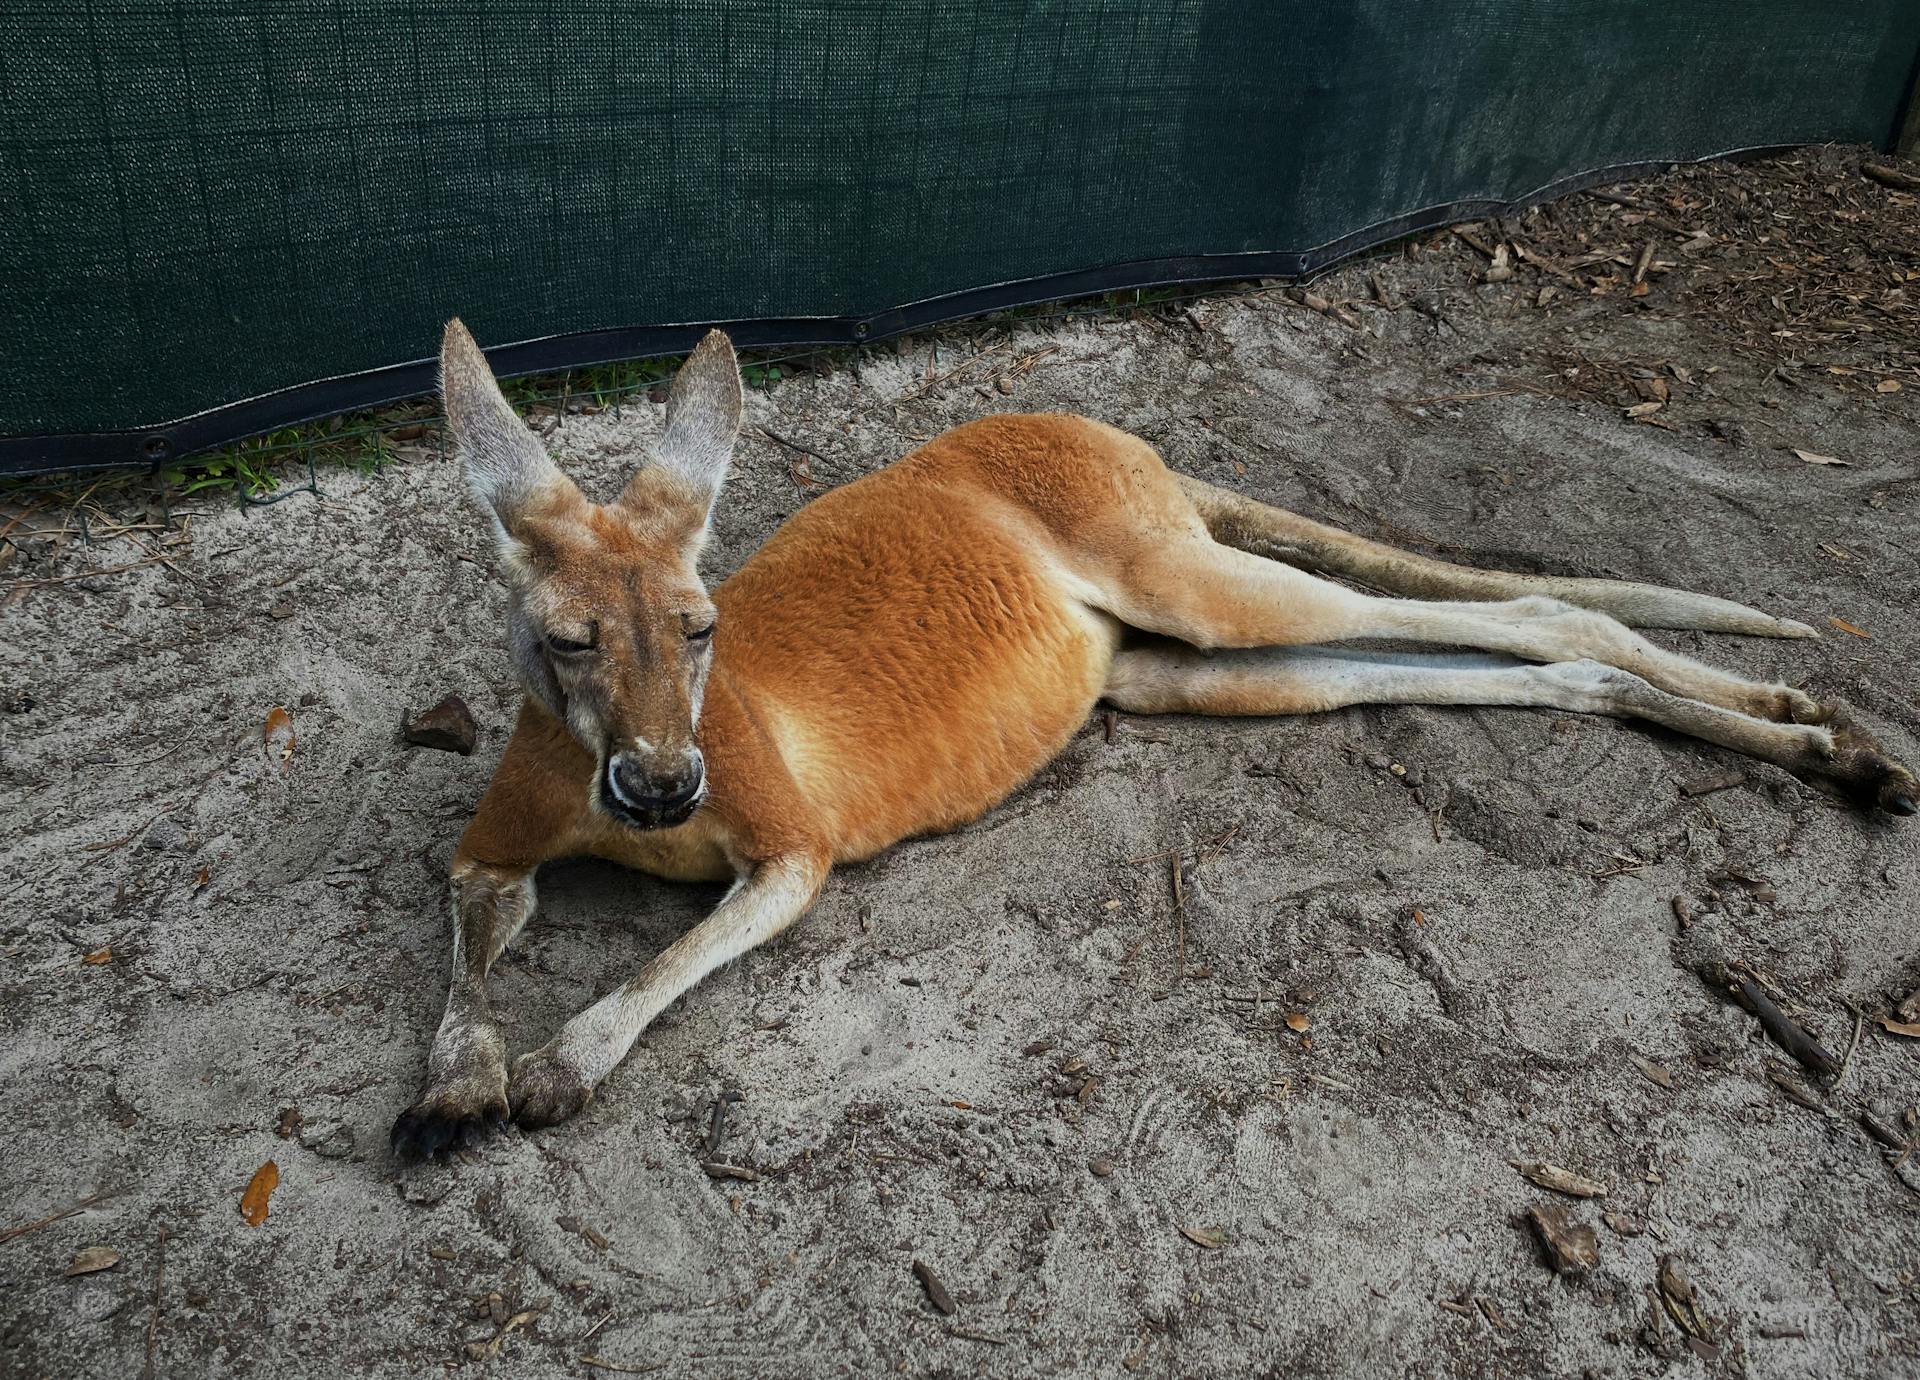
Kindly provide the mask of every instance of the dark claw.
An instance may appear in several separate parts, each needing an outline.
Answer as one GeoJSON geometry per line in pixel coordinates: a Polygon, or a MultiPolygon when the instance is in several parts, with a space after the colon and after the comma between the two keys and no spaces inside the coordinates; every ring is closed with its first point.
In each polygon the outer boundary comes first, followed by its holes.
{"type": "Polygon", "coordinates": [[[1881,801],[1883,809],[1892,814],[1900,816],[1912,816],[1920,812],[1920,802],[1913,795],[1902,792],[1888,792],[1881,801]]]}
{"type": "Polygon", "coordinates": [[[452,1116],[428,1107],[415,1106],[402,1113],[393,1126],[390,1138],[391,1152],[401,1161],[418,1162],[433,1158],[441,1153],[471,1148],[508,1123],[507,1117],[496,1108],[476,1116],[452,1116]]]}

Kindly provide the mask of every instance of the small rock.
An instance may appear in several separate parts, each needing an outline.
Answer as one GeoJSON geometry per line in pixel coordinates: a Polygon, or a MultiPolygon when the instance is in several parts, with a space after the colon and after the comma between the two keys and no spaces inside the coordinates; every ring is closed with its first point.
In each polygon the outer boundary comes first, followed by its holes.
{"type": "Polygon", "coordinates": [[[290,1139],[300,1130],[304,1117],[297,1107],[289,1106],[281,1109],[275,1128],[275,1134],[283,1139],[290,1139]]]}
{"type": "Polygon", "coordinates": [[[1642,1235],[1645,1229],[1643,1223],[1628,1214],[1614,1212],[1603,1213],[1602,1220],[1616,1235],[1630,1238],[1642,1235]]]}
{"type": "Polygon", "coordinates": [[[356,1147],[355,1136],[351,1127],[336,1119],[325,1119],[302,1123],[297,1130],[297,1138],[303,1147],[325,1158],[345,1158],[352,1155],[356,1147]]]}
{"type": "Polygon", "coordinates": [[[1090,1161],[1089,1170],[1095,1177],[1104,1179],[1111,1176],[1115,1170],[1115,1165],[1112,1160],[1104,1157],[1099,1157],[1090,1161]]]}
{"type": "Polygon", "coordinates": [[[1529,1219],[1548,1256],[1549,1263],[1558,1274],[1579,1276],[1598,1264],[1597,1235],[1591,1227],[1574,1221],[1568,1209],[1556,1204],[1539,1204],[1529,1210],[1529,1219]]]}
{"type": "Polygon", "coordinates": [[[163,815],[151,824],[142,839],[142,847],[154,851],[179,851],[186,845],[187,836],[183,827],[167,815],[163,815]]]}
{"type": "Polygon", "coordinates": [[[997,391],[1003,395],[1010,395],[1014,390],[1014,381],[1010,377],[1003,375],[996,379],[995,384],[997,391]]]}
{"type": "Polygon", "coordinates": [[[470,710],[459,696],[451,694],[432,707],[416,715],[410,713],[403,722],[405,741],[413,745],[467,755],[472,754],[477,742],[477,726],[470,710]]]}
{"type": "Polygon", "coordinates": [[[79,1282],[63,1301],[64,1321],[84,1323],[99,1322],[111,1317],[127,1306],[131,1299],[121,1285],[107,1282],[113,1276],[95,1275],[79,1277],[79,1282]]]}
{"type": "Polygon", "coordinates": [[[1744,784],[1747,779],[1746,772],[1737,768],[1725,768],[1683,781],[1679,785],[1680,793],[1688,797],[1695,797],[1733,788],[1744,784]]]}

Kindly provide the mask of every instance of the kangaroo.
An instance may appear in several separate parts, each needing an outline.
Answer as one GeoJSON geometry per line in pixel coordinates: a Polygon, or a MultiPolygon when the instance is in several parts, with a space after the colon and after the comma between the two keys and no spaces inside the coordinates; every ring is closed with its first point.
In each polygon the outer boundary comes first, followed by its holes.
{"type": "Polygon", "coordinates": [[[1536,706],[1645,720],[1763,759],[1896,815],[1920,809],[1920,783],[1830,706],[1786,685],[1752,682],[1654,646],[1629,625],[1799,639],[1814,630],[1720,598],[1618,580],[1531,577],[1471,569],[1397,551],[1170,471],[1149,444],[1106,424],[1073,415],[993,415],[953,429],[884,469],[814,499],[711,594],[696,568],[741,422],[742,388],[732,345],[718,330],[706,336],[674,378],[656,451],[610,504],[586,500],[511,410],[470,333],[457,319],[446,328],[441,361],[444,411],[470,486],[495,521],[512,654],[527,693],[511,741],[452,861],[453,977],[422,1096],[397,1119],[390,1140],[400,1156],[433,1155],[508,1121],[543,1128],[576,1115],[656,1016],[711,971],[781,933],[806,911],[835,865],[867,859],[906,837],[950,829],[981,816],[1048,763],[1102,699],[1123,712],[1274,716],[1384,703],[1536,706]],[[510,1062],[485,989],[490,966],[534,912],[540,864],[586,854],[673,879],[731,881],[717,909],[537,1049],[510,1062]],[[1330,645],[1368,638],[1467,646],[1477,655],[1368,651],[1330,645]],[[1328,574],[1387,592],[1359,593],[1328,574]]]}

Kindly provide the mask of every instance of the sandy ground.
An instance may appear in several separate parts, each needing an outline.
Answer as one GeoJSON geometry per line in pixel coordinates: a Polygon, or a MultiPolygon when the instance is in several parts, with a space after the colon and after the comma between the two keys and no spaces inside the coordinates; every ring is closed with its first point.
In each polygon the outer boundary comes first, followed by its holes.
{"type": "MultiPolygon", "coordinates": [[[[172,562],[14,591],[0,619],[0,1030],[0,1233],[109,1193],[77,1214],[0,1241],[0,1375],[500,1375],[1920,1376],[1920,1165],[1891,1164],[1860,1118],[1911,1136],[1920,1051],[1873,1020],[1914,989],[1920,834],[1715,749],[1618,722],[1536,711],[1387,708],[1264,721],[1096,720],[1041,777],[976,825],[838,874],[802,926],[709,981],[662,1019],[577,1122],[413,1170],[389,1161],[386,1130],[418,1088],[449,965],[443,867],[502,745],[516,702],[484,531],[447,464],[427,452],[372,479],[326,473],[325,493],[246,513],[209,501],[174,509],[175,531],[30,546],[9,581],[121,566],[163,540],[172,562]],[[1815,1081],[1689,967],[1705,951],[1749,962],[1835,1053],[1869,1015],[1838,1087],[1815,1081]],[[399,718],[453,690],[474,706],[483,740],[471,758],[403,746],[399,718]],[[1556,1275],[1525,1219],[1552,1204],[1598,1234],[1590,1271],[1556,1275]],[[1579,1201],[1531,1184],[1511,1162],[1544,1161],[1599,1181],[1605,1199],[1579,1201]],[[242,1221],[241,1193],[266,1160],[280,1173],[264,1224],[242,1221]],[[270,709],[288,709],[297,741],[284,765],[262,747],[270,709]],[[113,1269],[62,1276],[87,1246],[119,1253],[113,1269]],[[955,1311],[935,1311],[913,1262],[944,1281],[955,1311]],[[712,1106],[738,1091],[711,1151],[712,1106]]],[[[809,497],[793,442],[818,483],[843,483],[951,424],[997,409],[1075,409],[1138,431],[1179,467],[1372,535],[1488,566],[1647,578],[1740,598],[1824,629],[1812,644],[1657,634],[1663,643],[1848,698],[1898,754],[1920,758],[1916,391],[1883,394],[1737,352],[1685,314],[1574,295],[1537,307],[1533,284],[1474,287],[1464,249],[1374,264],[1390,303],[1348,307],[1359,327],[1272,295],[926,337],[757,392],[709,565],[722,575],[809,497]],[[1660,427],[1541,385],[1548,356],[1672,382],[1660,427]]],[[[716,896],[587,863],[545,873],[542,914],[494,979],[513,1048],[530,1048],[699,916],[716,896]]],[[[611,494],[660,423],[649,403],[564,421],[550,445],[590,493],[611,494]]],[[[1315,291],[1368,297],[1364,266],[1315,291]]]]}

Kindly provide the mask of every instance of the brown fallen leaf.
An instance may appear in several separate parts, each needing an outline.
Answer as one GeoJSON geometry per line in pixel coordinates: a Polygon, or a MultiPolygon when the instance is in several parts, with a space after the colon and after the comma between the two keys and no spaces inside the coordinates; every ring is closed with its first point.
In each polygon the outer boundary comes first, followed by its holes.
{"type": "Polygon", "coordinates": [[[1805,463],[1818,466],[1830,466],[1851,467],[1853,462],[1831,456],[1794,448],[1793,453],[1805,463]]]}
{"type": "Polygon", "coordinates": [[[1863,639],[1871,639],[1872,635],[1869,631],[1838,617],[1830,617],[1829,622],[1838,629],[1863,639]]]}
{"type": "Polygon", "coordinates": [[[201,890],[208,886],[211,880],[211,872],[209,867],[202,866],[198,871],[194,879],[193,886],[194,890],[201,890]]]}
{"type": "Polygon", "coordinates": [[[1920,1039],[1920,1022],[1902,1022],[1883,1016],[1878,1019],[1882,1027],[1890,1033],[1909,1038],[1920,1039]]]}
{"type": "Polygon", "coordinates": [[[1288,1028],[1297,1033],[1307,1031],[1310,1026],[1310,1019],[1305,1013],[1296,1012],[1287,1015],[1284,1019],[1288,1028]]]}
{"type": "Polygon", "coordinates": [[[1593,1227],[1572,1219],[1569,1209],[1556,1204],[1547,1203],[1533,1206],[1529,1211],[1529,1219],[1548,1257],[1548,1262],[1557,1274],[1581,1275],[1598,1264],[1598,1239],[1593,1227]]]}
{"type": "Polygon", "coordinates": [[[284,769],[288,766],[295,747],[296,737],[291,716],[284,707],[275,705],[267,714],[263,731],[263,741],[269,759],[275,761],[284,769]]]}
{"type": "Polygon", "coordinates": [[[1224,1228],[1216,1225],[1195,1227],[1179,1227],[1181,1234],[1194,1243],[1206,1249],[1222,1249],[1227,1243],[1227,1238],[1224,1228]]]}
{"type": "Polygon", "coordinates": [[[1624,409],[1626,418],[1635,419],[1646,417],[1662,409],[1665,404],[1658,401],[1647,401],[1624,409]]]}
{"type": "Polygon", "coordinates": [[[1670,1089],[1673,1085],[1671,1073],[1663,1066],[1634,1054],[1632,1061],[1640,1072],[1648,1079],[1661,1087],[1670,1089]]]}
{"type": "Polygon", "coordinates": [[[113,958],[113,952],[110,946],[103,946],[83,956],[82,962],[91,965],[101,965],[111,962],[113,958]]]}
{"type": "Polygon", "coordinates": [[[110,1247],[97,1245],[85,1248],[78,1252],[64,1273],[64,1277],[73,1277],[111,1269],[121,1263],[122,1255],[110,1247]]]}
{"type": "Polygon", "coordinates": [[[1901,391],[1902,385],[1898,380],[1890,379],[1885,379],[1876,384],[1875,391],[1882,394],[1889,394],[1901,391]]]}
{"type": "Polygon", "coordinates": [[[1543,1162],[1512,1161],[1511,1165],[1529,1180],[1539,1186],[1579,1198],[1605,1197],[1607,1190],[1605,1185],[1574,1172],[1543,1162]]]}
{"type": "Polygon", "coordinates": [[[1665,1256],[1660,1259],[1657,1279],[1660,1300],[1679,1328],[1701,1343],[1713,1345],[1713,1329],[1700,1304],[1697,1292],[1675,1256],[1665,1256]]]}
{"type": "Polygon", "coordinates": [[[254,1173],[241,1199],[239,1211],[250,1227],[259,1227],[269,1215],[268,1201],[279,1183],[279,1171],[275,1162],[269,1159],[254,1173]]]}
{"type": "Polygon", "coordinates": [[[912,1262],[912,1272],[920,1282],[930,1302],[941,1314],[951,1316],[956,1312],[956,1305],[945,1285],[930,1265],[917,1259],[912,1262]]]}

